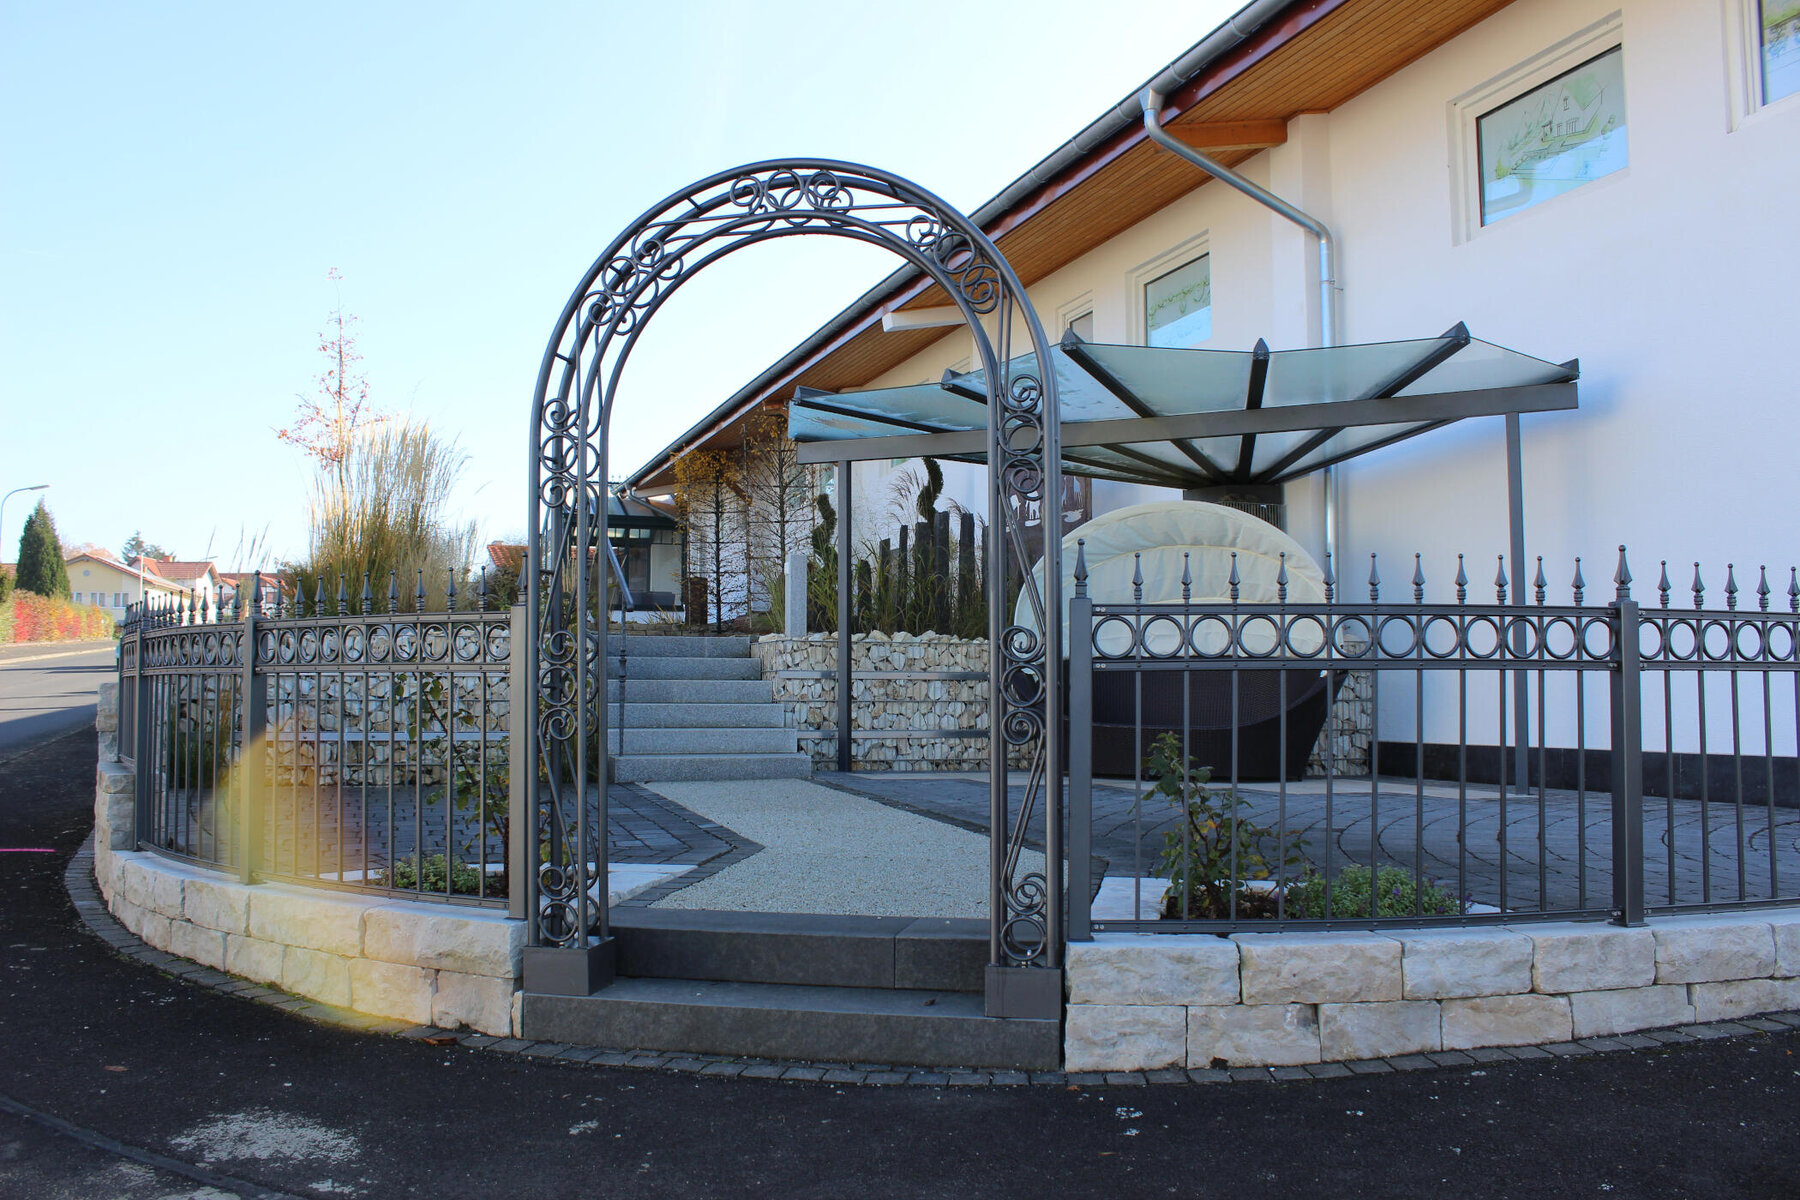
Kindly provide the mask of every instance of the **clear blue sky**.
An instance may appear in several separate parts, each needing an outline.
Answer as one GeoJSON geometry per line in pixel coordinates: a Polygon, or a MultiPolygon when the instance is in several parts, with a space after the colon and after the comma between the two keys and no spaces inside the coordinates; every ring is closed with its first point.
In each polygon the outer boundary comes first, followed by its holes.
{"type": "MultiPolygon", "coordinates": [[[[319,371],[318,335],[338,298],[356,316],[376,405],[428,419],[470,456],[456,505],[488,538],[522,531],[529,395],[544,342],[570,289],[603,245],[644,207],[693,179],[739,163],[789,154],[848,158],[901,172],[967,209],[975,207],[1235,11],[1238,0],[1155,6],[944,0],[881,7],[840,3],[334,4],[0,3],[0,103],[6,116],[0,187],[0,491],[43,481],[64,542],[119,546],[133,530],[187,557],[240,558],[239,547],[262,533],[272,561],[304,552],[309,472],[299,453],[275,439],[319,371]]],[[[826,238],[762,247],[708,273],[665,309],[638,352],[614,430],[615,474],[641,462],[883,274],[895,260],[826,238]]],[[[31,498],[13,497],[0,528],[0,557],[12,560],[31,498]]]]}

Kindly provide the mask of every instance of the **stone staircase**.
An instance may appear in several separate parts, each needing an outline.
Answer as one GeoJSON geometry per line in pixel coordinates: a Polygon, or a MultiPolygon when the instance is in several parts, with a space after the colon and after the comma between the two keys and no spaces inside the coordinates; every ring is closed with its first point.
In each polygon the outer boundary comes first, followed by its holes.
{"type": "Polygon", "coordinates": [[[987,947],[986,922],[974,920],[619,908],[613,915],[619,979],[589,997],[525,993],[521,1013],[522,1037],[580,1045],[825,1062],[1054,1070],[1061,1059],[1060,1021],[1053,1019],[998,1019],[985,1016],[983,993],[987,947]]]}
{"type": "MultiPolygon", "coordinates": [[[[608,697],[609,749],[613,780],[620,782],[782,779],[810,777],[811,757],[798,751],[795,731],[786,727],[784,707],[773,699],[772,684],[762,679],[759,661],[752,657],[750,637],[624,636],[624,654],[611,662],[608,697]]],[[[609,644],[618,648],[621,640],[616,634],[609,644]]]]}

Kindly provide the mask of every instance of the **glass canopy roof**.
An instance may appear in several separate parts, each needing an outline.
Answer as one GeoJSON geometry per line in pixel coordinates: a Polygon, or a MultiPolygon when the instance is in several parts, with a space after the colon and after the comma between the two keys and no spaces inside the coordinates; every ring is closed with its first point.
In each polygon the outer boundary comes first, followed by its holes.
{"type": "MultiPolygon", "coordinates": [[[[1070,333],[1051,352],[1062,422],[1063,468],[1070,473],[1180,487],[1278,483],[1466,417],[1575,408],[1578,363],[1558,365],[1473,338],[1461,324],[1437,338],[1272,352],[1261,341],[1250,351],[1174,349],[1085,343],[1070,333]]],[[[839,393],[799,389],[789,406],[789,432],[809,462],[923,455],[984,461],[987,420],[985,372],[947,373],[940,383],[839,393]]],[[[1038,374],[1034,353],[1011,359],[1007,375],[1038,374]]]]}

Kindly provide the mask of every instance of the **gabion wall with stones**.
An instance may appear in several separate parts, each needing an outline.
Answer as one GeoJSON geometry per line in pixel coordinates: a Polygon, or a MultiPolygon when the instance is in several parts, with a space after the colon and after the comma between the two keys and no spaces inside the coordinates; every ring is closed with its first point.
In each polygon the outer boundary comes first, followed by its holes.
{"type": "MultiPolygon", "coordinates": [[[[988,643],[933,633],[918,635],[877,633],[852,635],[853,671],[881,674],[852,678],[853,730],[866,735],[853,738],[853,761],[856,769],[881,771],[978,770],[987,767],[987,738],[974,736],[931,736],[931,730],[975,731],[987,729],[988,643]],[[967,679],[906,678],[909,673],[957,673],[978,676],[967,679]]],[[[800,637],[767,634],[752,647],[766,679],[773,683],[775,699],[785,705],[789,726],[799,731],[799,747],[812,756],[816,769],[836,768],[836,734],[809,736],[807,731],[836,729],[836,634],[818,633],[800,637]]],[[[1369,767],[1373,685],[1370,672],[1350,672],[1338,693],[1328,724],[1311,756],[1309,774],[1324,775],[1324,740],[1332,738],[1333,772],[1338,775],[1366,774],[1369,767]]]]}
{"type": "MultiPolygon", "coordinates": [[[[861,771],[984,770],[988,760],[987,722],[988,643],[932,633],[919,635],[875,633],[853,635],[853,671],[882,674],[852,678],[853,731],[877,736],[852,737],[854,764],[861,771]],[[968,674],[962,679],[907,678],[908,673],[968,674]]],[[[810,753],[817,769],[836,768],[836,733],[808,737],[807,730],[836,730],[836,634],[821,633],[798,637],[766,635],[753,646],[765,678],[773,682],[775,699],[785,705],[789,726],[799,731],[800,750],[810,753]]]]}

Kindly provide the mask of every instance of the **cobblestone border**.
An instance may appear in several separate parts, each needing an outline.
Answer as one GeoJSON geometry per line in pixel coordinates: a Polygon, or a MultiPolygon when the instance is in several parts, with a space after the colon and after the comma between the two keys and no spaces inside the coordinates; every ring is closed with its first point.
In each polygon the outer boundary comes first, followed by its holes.
{"type": "Polygon", "coordinates": [[[326,1024],[359,1031],[557,1061],[675,1072],[695,1075],[866,1085],[960,1086],[1136,1086],[1182,1084],[1279,1083],[1373,1075],[1436,1068],[1550,1060],[1800,1030],[1800,1011],[1539,1046],[1474,1049],[1292,1067],[1216,1069],[1166,1069],[1135,1072],[1033,1072],[955,1068],[929,1070],[872,1063],[779,1061],[674,1052],[614,1050],[467,1033],[366,1015],[257,984],[149,947],[118,922],[100,898],[93,876],[93,841],[91,834],[70,860],[64,875],[64,884],[77,913],[90,932],[125,957],[203,987],[262,1003],[326,1024]]]}
{"type": "MultiPolygon", "coordinates": [[[[645,784],[622,785],[634,789],[633,805],[657,809],[675,823],[685,823],[728,848],[701,859],[676,876],[635,893],[614,906],[646,908],[762,851],[762,845],[734,830],[709,820],[651,790],[645,784]]],[[[659,865],[684,865],[679,856],[659,865]]],[[[621,859],[622,864],[635,860],[621,859]]]]}

